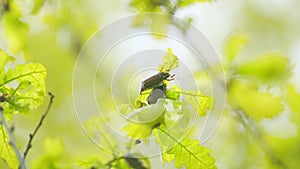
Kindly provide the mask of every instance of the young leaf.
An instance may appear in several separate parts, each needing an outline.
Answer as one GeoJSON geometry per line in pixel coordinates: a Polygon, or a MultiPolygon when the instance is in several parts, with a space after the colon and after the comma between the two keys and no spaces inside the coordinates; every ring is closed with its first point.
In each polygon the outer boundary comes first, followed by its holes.
{"type": "Polygon", "coordinates": [[[166,94],[166,98],[174,100],[178,100],[180,96],[179,92],[183,91],[181,89],[181,87],[180,89],[178,85],[173,85],[171,89],[167,90],[166,94]]]}
{"type": "Polygon", "coordinates": [[[5,159],[1,158],[0,159],[0,168],[3,169],[10,169],[10,168],[7,163],[5,159]]]}
{"type": "Polygon", "coordinates": [[[249,76],[255,77],[264,81],[282,81],[289,77],[290,73],[290,62],[288,58],[280,55],[278,54],[268,53],[262,55],[257,59],[250,62],[247,62],[238,66],[237,71],[240,75],[249,76]],[[271,65],[270,63],[271,60],[271,65]]]}
{"type": "Polygon", "coordinates": [[[105,145],[105,148],[109,148],[110,151],[115,152],[117,151],[118,145],[116,139],[108,132],[106,130],[104,125],[102,125],[106,122],[100,117],[94,116],[96,117],[92,117],[89,119],[83,124],[90,138],[96,138],[100,136],[100,142],[97,144],[105,145]]]}
{"type": "Polygon", "coordinates": [[[230,38],[226,44],[224,49],[224,53],[228,61],[233,61],[238,55],[244,47],[248,42],[248,37],[244,34],[237,34],[230,38]]]}
{"type": "Polygon", "coordinates": [[[20,52],[25,47],[27,35],[29,31],[29,26],[25,23],[20,20],[20,11],[18,7],[14,2],[15,1],[9,1],[10,5],[10,11],[5,13],[4,14],[1,19],[3,19],[0,21],[3,21],[5,29],[5,35],[8,41],[9,45],[10,51],[14,53],[20,52]]]}
{"type": "Polygon", "coordinates": [[[5,163],[11,168],[18,168],[19,163],[17,158],[16,157],[15,153],[11,146],[9,145],[9,141],[6,130],[4,129],[2,125],[0,125],[0,155],[0,159],[5,160],[5,163]]]}
{"type": "Polygon", "coordinates": [[[197,140],[182,139],[181,141],[176,138],[171,134],[167,132],[163,129],[159,128],[155,131],[158,131],[156,135],[157,136],[159,137],[159,142],[163,152],[163,160],[167,162],[174,160],[174,163],[177,168],[182,168],[183,165],[186,169],[214,169],[216,168],[214,159],[210,154],[210,150],[201,146],[200,147],[200,142],[197,140]]]}
{"type": "Polygon", "coordinates": [[[7,94],[6,102],[2,105],[4,109],[6,114],[10,114],[18,112],[25,113],[29,110],[38,108],[43,103],[44,97],[46,94],[46,69],[42,65],[35,63],[25,64],[18,65],[14,68],[9,69],[5,75],[3,80],[0,84],[0,92],[7,94]],[[17,86],[14,89],[13,86],[17,86]]]}
{"type": "Polygon", "coordinates": [[[187,169],[216,169],[214,157],[210,156],[210,150],[204,147],[200,146],[200,142],[197,140],[191,140],[185,139],[179,143],[167,153],[172,154],[174,154],[174,163],[177,168],[181,168],[183,166],[187,169]]]}
{"type": "Polygon", "coordinates": [[[162,64],[158,67],[158,70],[164,72],[170,71],[178,67],[178,58],[173,52],[171,48],[168,48],[167,51],[166,55],[164,56],[162,60],[162,64]]]}
{"type": "Polygon", "coordinates": [[[211,2],[211,0],[179,0],[178,6],[181,7],[183,7],[191,5],[198,2],[211,2]]]}
{"type": "Polygon", "coordinates": [[[196,111],[199,116],[205,116],[207,111],[207,110],[211,110],[213,106],[213,100],[210,96],[206,96],[200,91],[186,91],[181,93],[184,95],[185,95],[187,103],[192,105],[192,106],[196,111]]]}
{"type": "Polygon", "coordinates": [[[31,168],[34,169],[60,169],[64,168],[67,169],[68,167],[62,165],[61,159],[63,158],[65,147],[63,143],[60,139],[52,138],[46,138],[44,141],[44,155],[43,155],[33,162],[31,168]]]}
{"type": "Polygon", "coordinates": [[[4,79],[5,71],[5,66],[8,62],[9,61],[11,60],[12,62],[14,59],[14,58],[10,56],[1,49],[0,50],[0,84],[3,83],[4,79]]]}
{"type": "Polygon", "coordinates": [[[297,92],[295,86],[291,85],[293,84],[288,84],[287,87],[287,94],[286,99],[287,103],[291,109],[294,113],[298,113],[300,116],[300,106],[299,102],[300,98],[300,93],[297,92]]]}
{"type": "Polygon", "coordinates": [[[34,0],[34,5],[32,9],[31,14],[35,15],[36,14],[38,13],[43,6],[45,4],[46,0],[34,0]]]}
{"type": "Polygon", "coordinates": [[[259,87],[260,86],[252,81],[243,80],[245,81],[239,80],[235,80],[231,82],[231,86],[228,90],[228,98],[229,102],[233,108],[237,110],[241,110],[246,114],[257,120],[259,120],[263,117],[267,118],[271,118],[277,115],[283,111],[284,109],[282,102],[282,97],[280,96],[274,96],[273,94],[266,92],[260,92],[258,89],[259,87]]]}

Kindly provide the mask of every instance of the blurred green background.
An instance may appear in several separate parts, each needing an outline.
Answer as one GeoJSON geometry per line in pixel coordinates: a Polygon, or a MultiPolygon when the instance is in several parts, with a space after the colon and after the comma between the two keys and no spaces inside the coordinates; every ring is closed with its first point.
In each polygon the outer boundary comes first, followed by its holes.
{"type": "MultiPolygon", "coordinates": [[[[101,27],[130,14],[141,12],[163,12],[174,14],[180,18],[190,18],[192,24],[198,28],[211,42],[217,51],[224,65],[225,72],[227,76],[227,105],[218,128],[211,139],[203,145],[211,149],[219,169],[260,168],[289,168],[293,169],[300,165],[299,159],[300,155],[300,66],[300,1],[294,0],[267,0],[263,1],[255,0],[238,1],[230,0],[221,0],[210,2],[194,3],[190,5],[182,5],[179,9],[173,10],[158,9],[151,0],[134,1],[74,0],[63,1],[59,0],[0,0],[0,48],[16,58],[16,63],[35,62],[43,64],[48,69],[47,87],[55,96],[54,104],[41,129],[33,143],[33,147],[29,154],[27,163],[34,169],[55,161],[55,168],[80,168],[76,163],[88,160],[93,157],[109,159],[110,155],[102,151],[88,139],[78,123],[74,109],[72,97],[72,79],[74,66],[78,55],[81,49],[90,36],[101,27]]],[[[12,120],[16,127],[15,135],[20,147],[24,147],[28,139],[28,133],[34,129],[47,104],[47,100],[42,107],[27,115],[15,115],[12,120]]],[[[154,166],[162,168],[158,157],[152,161],[154,166]]],[[[172,165],[166,165],[165,168],[172,168],[172,165]]]]}

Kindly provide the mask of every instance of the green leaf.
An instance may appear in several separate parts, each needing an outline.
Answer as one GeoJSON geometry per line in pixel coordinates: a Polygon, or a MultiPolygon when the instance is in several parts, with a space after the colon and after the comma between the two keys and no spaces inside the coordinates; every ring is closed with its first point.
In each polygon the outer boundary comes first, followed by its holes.
{"type": "Polygon", "coordinates": [[[3,105],[5,112],[11,114],[15,112],[24,113],[29,110],[38,108],[42,104],[44,100],[44,96],[46,95],[46,79],[47,73],[45,68],[43,65],[35,63],[28,64],[24,64],[18,65],[14,68],[9,69],[5,75],[3,82],[0,85],[0,91],[8,95],[6,99],[7,103],[3,105]],[[15,85],[17,87],[11,87],[15,85]]]}
{"type": "Polygon", "coordinates": [[[284,109],[281,96],[276,96],[271,93],[265,92],[260,92],[259,89],[259,85],[252,81],[246,80],[236,80],[231,82],[231,86],[228,90],[228,99],[231,106],[236,110],[241,110],[247,115],[257,120],[261,120],[263,118],[261,117],[270,118],[276,116],[284,110],[284,109]]]}
{"type": "Polygon", "coordinates": [[[247,62],[238,66],[237,68],[237,72],[241,75],[253,77],[255,77],[264,81],[283,81],[287,79],[288,76],[289,78],[290,72],[290,62],[288,58],[280,55],[278,54],[271,53],[267,53],[260,56],[256,59],[252,61],[247,62]]]}
{"type": "Polygon", "coordinates": [[[143,91],[136,100],[135,104],[135,108],[140,108],[144,106],[147,106],[148,104],[148,103],[147,99],[152,89],[148,89],[150,90],[143,91]]]}
{"type": "Polygon", "coordinates": [[[164,12],[161,9],[161,7],[157,7],[154,14],[152,15],[150,15],[151,21],[150,28],[152,33],[157,39],[161,39],[166,38],[168,29],[168,25],[171,24],[171,21],[168,15],[159,15],[158,13],[164,12]]]}
{"type": "Polygon", "coordinates": [[[207,111],[210,110],[212,110],[213,106],[213,100],[210,96],[206,96],[200,91],[183,91],[185,92],[181,92],[181,94],[185,95],[186,99],[186,102],[191,105],[195,110],[199,116],[205,116],[207,111]]]}
{"type": "Polygon", "coordinates": [[[62,160],[64,155],[65,147],[61,139],[55,138],[49,138],[47,137],[44,141],[44,154],[34,161],[33,162],[31,166],[32,169],[66,169],[70,167],[68,167],[63,165],[63,161],[62,160]]]}
{"type": "Polygon", "coordinates": [[[32,9],[31,14],[35,15],[36,14],[38,13],[43,6],[45,4],[46,0],[35,0],[34,3],[34,5],[32,9]]]}
{"type": "Polygon", "coordinates": [[[214,158],[210,155],[210,150],[204,147],[200,146],[200,142],[198,140],[194,140],[184,139],[180,141],[178,140],[172,135],[161,128],[159,128],[155,131],[158,131],[158,136],[159,134],[162,139],[160,139],[161,143],[160,145],[170,145],[173,147],[168,147],[168,149],[164,148],[163,153],[163,159],[167,162],[174,160],[174,163],[177,168],[182,168],[183,165],[186,169],[216,169],[215,162],[214,158]],[[166,151],[164,153],[164,150],[168,150],[166,151]]]}
{"type": "Polygon", "coordinates": [[[178,63],[178,58],[173,52],[171,48],[168,48],[167,51],[166,55],[163,57],[162,62],[162,63],[158,68],[159,71],[164,72],[170,71],[178,67],[179,61],[178,63]]]}
{"type": "Polygon", "coordinates": [[[102,158],[96,157],[90,157],[88,160],[84,161],[77,162],[77,166],[78,164],[79,166],[87,169],[91,169],[92,167],[97,168],[99,168],[103,165],[101,161],[99,160],[102,158]]]}
{"type": "Polygon", "coordinates": [[[285,87],[287,88],[287,92],[286,101],[289,106],[294,113],[298,113],[300,116],[300,106],[299,102],[300,98],[300,93],[297,92],[295,86],[291,85],[293,84],[289,84],[285,87]]]}
{"type": "Polygon", "coordinates": [[[237,34],[235,35],[229,39],[225,46],[224,51],[225,56],[227,60],[231,62],[232,61],[235,59],[245,46],[248,42],[248,38],[246,34],[237,34]]]}
{"type": "Polygon", "coordinates": [[[193,4],[198,2],[202,3],[200,2],[211,2],[211,0],[179,0],[178,5],[180,7],[185,7],[193,4]]]}
{"type": "Polygon", "coordinates": [[[40,106],[43,102],[46,94],[46,77],[47,73],[45,67],[40,64],[34,63],[24,64],[18,65],[14,68],[9,69],[5,75],[3,82],[0,85],[0,92],[7,94],[6,102],[2,105],[6,113],[10,114],[19,112],[20,113],[26,113],[28,110],[35,109],[40,106]]]}
{"type": "Polygon", "coordinates": [[[5,72],[5,66],[8,62],[9,61],[14,61],[14,58],[11,56],[10,56],[1,49],[0,50],[0,84],[4,82],[5,72]]]}
{"type": "MultiPolygon", "coordinates": [[[[14,151],[10,145],[9,144],[9,138],[8,138],[6,130],[4,129],[2,125],[0,125],[0,158],[0,159],[5,161],[1,161],[7,164],[10,168],[15,169],[13,168],[18,168],[18,165],[19,163],[14,151]]],[[[2,169],[1,165],[0,164],[1,169],[2,169]]]]}
{"type": "Polygon", "coordinates": [[[210,150],[201,146],[200,147],[200,142],[197,140],[191,140],[185,139],[179,143],[173,148],[169,151],[170,154],[174,154],[174,163],[177,168],[181,168],[183,165],[187,169],[205,169],[203,168],[210,169],[214,169],[218,168],[214,165],[215,161],[211,155],[210,157],[210,150]]]}
{"type": "Polygon", "coordinates": [[[5,160],[2,158],[0,158],[0,168],[3,169],[10,169],[10,168],[7,163],[6,160],[5,160]]]}
{"type": "Polygon", "coordinates": [[[178,85],[173,85],[171,89],[167,90],[166,94],[166,98],[174,100],[179,100],[180,94],[178,93],[182,91],[181,89],[181,87],[180,89],[178,85]]]}
{"type": "Polygon", "coordinates": [[[27,35],[29,31],[29,26],[25,23],[20,20],[20,12],[18,8],[13,5],[15,3],[12,3],[12,10],[11,8],[10,12],[4,13],[4,14],[1,21],[3,21],[4,26],[5,30],[5,37],[6,37],[9,44],[10,51],[14,53],[17,53],[21,51],[25,48],[27,35]]]}
{"type": "Polygon", "coordinates": [[[92,117],[86,121],[83,124],[90,138],[99,138],[97,137],[101,136],[100,142],[97,144],[105,145],[105,148],[109,148],[112,152],[116,152],[118,147],[118,145],[116,139],[109,133],[108,133],[103,124],[105,123],[104,119],[100,117],[97,116],[93,117],[92,117]]]}

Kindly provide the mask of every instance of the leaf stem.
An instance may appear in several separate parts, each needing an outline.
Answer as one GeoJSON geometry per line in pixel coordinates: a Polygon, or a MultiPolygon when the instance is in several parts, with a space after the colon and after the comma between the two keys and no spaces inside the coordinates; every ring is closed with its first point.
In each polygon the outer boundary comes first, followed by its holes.
{"type": "Polygon", "coordinates": [[[40,128],[43,123],[44,120],[50,110],[51,107],[53,102],[54,96],[53,94],[49,92],[50,100],[48,106],[46,110],[40,119],[39,122],[33,132],[29,134],[29,138],[28,142],[26,146],[26,148],[23,154],[24,155],[23,162],[25,165],[25,161],[28,153],[32,146],[32,142],[36,134],[40,128]]]}
{"type": "Polygon", "coordinates": [[[10,140],[9,143],[12,147],[17,157],[19,164],[19,168],[22,169],[26,169],[26,167],[24,163],[23,164],[24,159],[21,154],[17,147],[17,146],[16,142],[12,133],[12,131],[8,126],[7,122],[5,118],[3,109],[0,105],[1,124],[5,127],[5,128],[8,134],[10,140]]]}

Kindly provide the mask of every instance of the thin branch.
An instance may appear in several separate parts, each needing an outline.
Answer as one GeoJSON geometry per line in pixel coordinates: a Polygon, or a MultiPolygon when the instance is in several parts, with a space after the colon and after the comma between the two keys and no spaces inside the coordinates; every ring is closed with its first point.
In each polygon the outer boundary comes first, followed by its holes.
{"type": "Polygon", "coordinates": [[[28,142],[26,146],[26,148],[23,154],[24,155],[23,160],[24,165],[25,163],[25,161],[28,153],[32,146],[32,142],[36,134],[42,125],[44,120],[51,108],[53,102],[54,96],[53,94],[49,92],[50,100],[48,106],[46,110],[40,119],[39,122],[33,132],[29,134],[29,138],[28,142]]]}
{"type": "Polygon", "coordinates": [[[268,144],[265,139],[262,132],[259,128],[255,122],[254,122],[249,118],[248,118],[242,110],[239,110],[236,112],[237,118],[239,121],[248,132],[255,138],[262,149],[269,159],[273,164],[277,164],[278,166],[279,167],[283,169],[287,169],[289,168],[287,164],[274,153],[272,149],[268,144]]]}
{"type": "Polygon", "coordinates": [[[8,127],[8,125],[4,115],[3,109],[0,105],[0,110],[1,120],[2,118],[1,123],[5,128],[8,134],[9,138],[9,143],[12,147],[17,157],[19,164],[19,168],[24,169],[26,168],[25,164],[23,162],[24,159],[23,158],[19,150],[18,150],[16,142],[12,133],[12,129],[8,127]]]}

